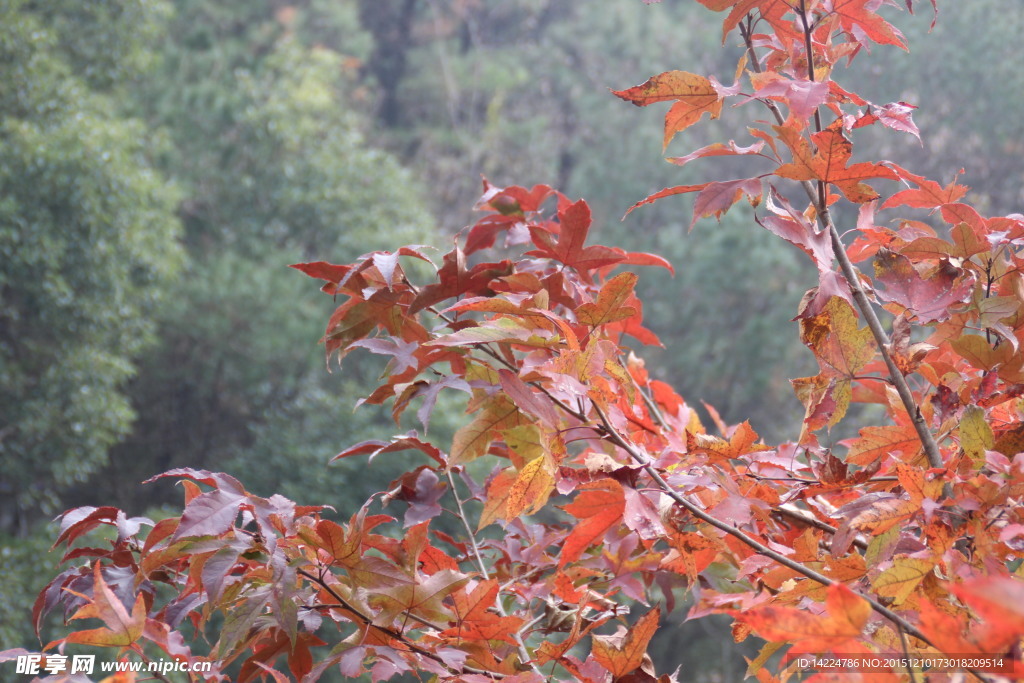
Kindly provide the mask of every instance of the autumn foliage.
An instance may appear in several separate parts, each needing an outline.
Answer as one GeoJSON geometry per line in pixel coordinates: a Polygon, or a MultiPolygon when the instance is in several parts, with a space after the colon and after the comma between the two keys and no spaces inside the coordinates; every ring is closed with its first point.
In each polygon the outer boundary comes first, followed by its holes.
{"type": "MultiPolygon", "coordinates": [[[[918,136],[908,103],[873,103],[833,81],[834,70],[878,45],[907,46],[886,17],[901,9],[889,0],[699,0],[724,16],[722,40],[738,39],[746,49],[733,83],[675,70],[613,94],[638,106],[669,104],[663,141],[735,104],[752,112],[742,140],[711,145],[671,160],[680,167],[707,157],[744,156],[755,174],[663,189],[634,206],[694,193],[693,220],[721,216],[740,201],[753,206],[754,222],[806,253],[819,273],[795,314],[794,332],[818,361],[818,374],[791,380],[805,411],[790,442],[765,445],[747,422],[727,426],[710,407],[705,419],[669,386],[651,377],[634,349],[660,340],[644,325],[634,269],[671,266],[655,255],[590,244],[591,210],[549,187],[484,187],[477,220],[435,266],[422,246],[368,254],[351,264],[295,264],[340,303],[323,336],[327,354],[344,367],[353,352],[383,355],[388,369],[366,403],[390,405],[396,422],[413,410],[416,430],[346,448],[337,458],[404,458],[409,469],[344,524],[330,520],[329,509],[252,495],[231,475],[184,469],[161,474],[181,480],[186,499],[182,514],[155,523],[106,507],[70,510],[61,520],[68,567],[39,596],[34,619],[60,606],[69,618],[94,620],[45,649],[80,643],[215,664],[206,681],[315,681],[328,668],[384,681],[403,671],[440,681],[675,682],[676,674],[655,672],[645,647],[685,588],[694,599],[689,615],[731,614],[736,641],[756,635],[767,642],[747,673],[766,683],[794,678],[798,654],[1018,656],[1024,631],[1024,507],[1024,353],[1024,217],[985,217],[963,201],[967,186],[924,178],[890,161],[855,161],[853,139],[868,125],[918,136]],[[466,421],[444,446],[426,439],[433,409],[441,393],[466,399],[466,421]],[[878,419],[838,445],[825,438],[857,402],[878,419]],[[110,543],[97,548],[76,542],[98,527],[110,527],[110,543]],[[212,635],[202,650],[182,636],[182,624],[212,635]],[[417,283],[404,264],[421,261],[434,276],[417,283]],[[452,536],[435,523],[452,514],[463,532],[452,536]]],[[[802,680],[921,681],[913,666],[884,672],[823,672],[802,680]]],[[[977,679],[1017,678],[1022,668],[964,666],[977,679]]]]}

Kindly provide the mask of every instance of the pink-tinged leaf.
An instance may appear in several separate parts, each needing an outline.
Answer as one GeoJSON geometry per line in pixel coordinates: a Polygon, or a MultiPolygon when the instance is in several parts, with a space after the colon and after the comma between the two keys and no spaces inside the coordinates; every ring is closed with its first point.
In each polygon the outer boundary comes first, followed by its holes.
{"type": "Polygon", "coordinates": [[[462,296],[489,296],[494,293],[488,286],[492,280],[512,273],[514,269],[512,263],[507,260],[495,263],[479,263],[469,267],[466,261],[466,256],[462,249],[457,247],[444,256],[442,268],[438,271],[438,281],[423,287],[409,307],[408,312],[411,315],[446,299],[462,296]]]}
{"type": "Polygon", "coordinates": [[[216,603],[219,599],[225,584],[226,577],[234,567],[240,555],[239,548],[225,547],[215,553],[204,562],[201,574],[203,587],[207,593],[209,602],[216,603]]]}
{"type": "Polygon", "coordinates": [[[361,454],[370,453],[370,461],[378,455],[383,453],[400,452],[410,450],[417,450],[427,455],[440,465],[446,465],[442,452],[436,446],[420,439],[414,430],[404,435],[395,437],[390,441],[369,440],[358,443],[341,452],[332,459],[332,461],[361,454]]]}
{"type": "Polygon", "coordinates": [[[233,527],[238,515],[241,504],[246,500],[245,496],[221,489],[200,494],[187,505],[177,528],[171,538],[172,542],[185,538],[201,536],[217,536],[226,532],[233,527]]]}
{"type": "Polygon", "coordinates": [[[261,662],[254,662],[255,666],[269,674],[275,683],[291,683],[290,679],[284,674],[261,662]]]}
{"type": "Polygon", "coordinates": [[[80,536],[95,528],[101,524],[114,522],[121,511],[117,507],[105,506],[100,508],[86,506],[69,510],[59,517],[60,521],[60,533],[52,548],[65,543],[69,545],[80,536]]]}
{"type": "Polygon", "coordinates": [[[858,128],[878,122],[889,128],[914,135],[920,141],[919,131],[912,118],[912,114],[916,106],[901,102],[887,104],[883,106],[872,105],[864,115],[857,119],[852,128],[858,128]]]}
{"type": "Polygon", "coordinates": [[[151,477],[143,482],[145,484],[152,483],[160,479],[169,477],[190,479],[194,481],[208,485],[218,489],[222,489],[240,495],[248,495],[239,481],[230,475],[223,473],[190,468],[176,468],[151,477]]]}
{"type": "Polygon", "coordinates": [[[418,367],[418,361],[415,357],[415,353],[420,345],[415,342],[406,342],[397,337],[387,337],[383,338],[371,338],[359,340],[352,343],[350,348],[365,348],[375,354],[391,356],[394,367],[391,371],[395,374],[399,374],[408,369],[414,369],[418,367]]]}
{"type": "Polygon", "coordinates": [[[547,426],[553,426],[559,424],[559,419],[553,405],[539,396],[515,374],[508,370],[500,369],[499,374],[502,390],[522,411],[539,420],[547,426]]]}
{"type": "Polygon", "coordinates": [[[398,262],[399,255],[397,253],[385,252],[376,252],[371,255],[372,262],[380,273],[389,289],[394,285],[394,277],[398,262]]]}
{"type": "Polygon", "coordinates": [[[759,155],[764,146],[765,141],[759,141],[747,147],[740,147],[732,139],[728,144],[716,143],[701,148],[687,155],[680,157],[673,157],[666,159],[670,162],[679,166],[684,166],[691,161],[702,158],[724,156],[759,155]]]}
{"type": "Polygon", "coordinates": [[[628,216],[632,211],[641,206],[649,204],[665,197],[689,193],[702,190],[707,187],[710,183],[703,183],[698,185],[678,186],[664,189],[650,195],[644,199],[636,203],[629,208],[624,216],[628,216]]]}
{"type": "Polygon", "coordinates": [[[466,238],[465,251],[467,255],[493,247],[499,234],[510,231],[513,227],[522,223],[523,219],[516,215],[507,216],[498,214],[493,214],[483,218],[470,228],[466,238]]]}
{"type": "Polygon", "coordinates": [[[714,216],[718,220],[737,202],[745,195],[752,206],[757,206],[760,202],[762,195],[762,187],[760,178],[748,178],[728,181],[708,183],[698,195],[695,201],[692,220],[689,227],[691,231],[699,218],[714,216]]]}
{"type": "Polygon", "coordinates": [[[819,284],[810,302],[803,306],[798,318],[817,316],[832,296],[838,296],[853,304],[852,293],[845,278],[833,269],[834,253],[830,236],[827,231],[817,232],[814,226],[783,197],[772,188],[768,196],[767,207],[772,214],[756,219],[760,225],[804,251],[815,262],[819,275],[819,284]]]}
{"type": "Polygon", "coordinates": [[[920,273],[909,259],[887,249],[880,249],[874,260],[876,280],[884,285],[884,289],[876,288],[876,294],[883,300],[898,304],[916,316],[921,323],[939,322],[950,318],[953,306],[968,301],[973,291],[975,279],[973,274],[955,266],[947,260],[942,261],[935,267],[920,273]]]}
{"type": "Polygon", "coordinates": [[[519,186],[512,186],[501,188],[493,185],[484,177],[483,182],[484,193],[473,209],[480,211],[493,211],[502,215],[515,216],[538,211],[546,199],[553,195],[562,196],[548,185],[538,184],[529,189],[519,186]]]}
{"type": "Polygon", "coordinates": [[[412,527],[429,520],[442,513],[442,509],[438,502],[447,490],[447,484],[441,481],[435,472],[428,466],[424,465],[408,472],[391,483],[390,488],[385,497],[384,501],[401,500],[410,505],[405,514],[403,526],[407,528],[412,527]]]}
{"type": "Polygon", "coordinates": [[[907,51],[907,46],[904,36],[900,31],[883,19],[877,12],[878,0],[831,0],[826,3],[826,8],[839,17],[839,23],[854,39],[863,45],[868,39],[878,44],[894,45],[907,51]]]}
{"type": "Polygon", "coordinates": [[[632,488],[624,488],[625,502],[623,520],[624,524],[641,538],[647,540],[654,540],[665,537],[666,530],[661,520],[661,512],[653,500],[645,493],[632,488]]]}
{"type": "MultiPolygon", "coordinates": [[[[419,390],[416,395],[422,396],[422,403],[416,414],[423,425],[426,433],[429,428],[430,418],[441,390],[447,388],[471,393],[471,388],[468,382],[458,376],[446,375],[442,379],[429,383],[426,387],[419,390]]],[[[371,454],[371,460],[376,456],[371,454]]]]}
{"type": "Polygon", "coordinates": [[[0,651],[0,663],[17,660],[18,658],[34,654],[40,654],[38,653],[33,653],[21,647],[0,651]]]}
{"type": "Polygon", "coordinates": [[[760,74],[753,74],[751,77],[756,93],[743,102],[748,102],[755,99],[768,99],[784,103],[789,109],[792,116],[800,120],[806,120],[825,102],[830,92],[829,81],[809,81],[805,79],[789,79],[775,72],[764,72],[760,74]]]}
{"type": "Polygon", "coordinates": [[[825,230],[819,233],[803,214],[795,210],[784,197],[771,188],[766,205],[772,215],[766,216],[758,221],[768,230],[799,248],[811,257],[819,271],[832,270],[834,252],[829,234],[825,230]]]}
{"type": "Polygon", "coordinates": [[[969,188],[952,182],[943,187],[936,182],[922,177],[917,177],[918,188],[905,190],[896,193],[884,202],[880,208],[886,209],[898,206],[908,206],[912,208],[920,208],[933,209],[956,202],[966,194],[969,188]]]}

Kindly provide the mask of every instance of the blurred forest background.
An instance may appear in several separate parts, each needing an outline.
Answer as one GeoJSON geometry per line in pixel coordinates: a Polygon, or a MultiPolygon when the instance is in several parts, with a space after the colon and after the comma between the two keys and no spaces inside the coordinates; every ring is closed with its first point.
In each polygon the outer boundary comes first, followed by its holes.
{"type": "MultiPolygon", "coordinates": [[[[471,218],[483,175],[498,185],[546,183],[593,204],[602,242],[665,255],[676,265],[676,277],[645,271],[640,282],[647,320],[668,348],[640,350],[654,375],[671,382],[694,404],[707,400],[731,423],[747,419],[769,440],[795,434],[803,412],[786,379],[811,371],[790,319],[815,276],[790,246],[757,229],[746,212],[733,211],[721,225],[705,220],[687,237],[691,202],[667,200],[620,219],[629,205],[664,186],[732,177],[728,164],[709,160],[680,169],[661,161],[661,112],[634,109],[609,94],[672,67],[731,79],[739,48],[719,49],[721,16],[678,0],[648,6],[632,0],[0,0],[0,647],[37,647],[28,616],[33,596],[54,572],[49,518],[74,505],[113,505],[159,517],[160,506],[179,503],[180,491],[138,482],[175,466],[229,471],[258,493],[280,492],[303,503],[330,503],[346,516],[392,479],[388,461],[325,463],[348,443],[393,433],[387,414],[352,407],[378,368],[363,360],[328,374],[317,341],[333,305],[311,281],[285,266],[299,260],[347,261],[366,251],[409,243],[445,245],[471,218]]],[[[924,143],[890,132],[872,140],[876,156],[946,181],[962,166],[975,202],[995,213],[1021,210],[1024,79],[1017,54],[1024,13],[1006,10],[1005,0],[944,2],[932,35],[930,10],[894,20],[910,38],[911,54],[879,48],[852,84],[876,102],[903,100],[916,104],[924,143]],[[928,66],[941,58],[945,65],[942,83],[928,66]]],[[[667,630],[656,650],[663,667],[684,664],[695,680],[740,680],[743,669],[726,634],[701,621],[667,630]]],[[[739,113],[681,134],[667,153],[681,154],[713,141],[746,140],[739,113]]],[[[454,407],[433,427],[441,436],[459,417],[454,407]]]]}

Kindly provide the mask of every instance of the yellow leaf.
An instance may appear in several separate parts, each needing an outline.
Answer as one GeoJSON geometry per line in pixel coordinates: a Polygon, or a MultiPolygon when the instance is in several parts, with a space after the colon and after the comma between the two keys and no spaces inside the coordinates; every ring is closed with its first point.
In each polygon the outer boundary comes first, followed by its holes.
{"type": "Polygon", "coordinates": [[[675,101],[666,118],[663,145],[667,147],[673,136],[677,133],[693,125],[707,112],[713,120],[718,118],[722,109],[723,101],[711,82],[703,76],[683,71],[669,71],[653,77],[644,83],[622,91],[613,91],[613,94],[638,106],[645,106],[658,102],[675,101]]]}
{"type": "Polygon", "coordinates": [[[501,438],[512,452],[510,456],[518,469],[522,468],[524,464],[533,460],[543,454],[546,450],[543,444],[539,427],[535,424],[523,424],[501,431],[501,438]]]}
{"type": "Polygon", "coordinates": [[[823,372],[851,378],[859,372],[875,355],[875,342],[870,330],[866,327],[859,329],[857,316],[852,307],[844,298],[832,296],[818,315],[801,320],[801,339],[817,356],[823,372]]]}
{"type": "Polygon", "coordinates": [[[450,466],[467,463],[485,454],[490,446],[496,430],[502,430],[525,422],[523,416],[512,402],[500,395],[489,401],[485,408],[477,415],[473,421],[459,429],[454,435],[449,460],[450,466]]]}
{"type": "Polygon", "coordinates": [[[992,430],[985,418],[985,410],[979,406],[971,405],[966,408],[961,419],[959,431],[960,437],[960,443],[965,453],[977,467],[985,463],[985,451],[993,449],[995,441],[992,430]]]}
{"type": "Polygon", "coordinates": [[[748,668],[745,674],[745,679],[754,676],[763,668],[765,664],[778,650],[787,644],[783,642],[766,642],[756,658],[752,660],[748,660],[748,668]]]}
{"type": "Polygon", "coordinates": [[[916,588],[919,583],[932,571],[934,564],[928,560],[905,557],[897,557],[892,567],[882,573],[873,581],[872,586],[879,595],[893,598],[893,605],[897,606],[903,603],[916,588]]]}
{"type": "Polygon", "coordinates": [[[510,519],[518,516],[524,512],[531,514],[535,512],[545,504],[554,486],[553,468],[549,465],[545,456],[540,456],[529,462],[520,472],[510,488],[506,504],[506,518],[510,519]]]}

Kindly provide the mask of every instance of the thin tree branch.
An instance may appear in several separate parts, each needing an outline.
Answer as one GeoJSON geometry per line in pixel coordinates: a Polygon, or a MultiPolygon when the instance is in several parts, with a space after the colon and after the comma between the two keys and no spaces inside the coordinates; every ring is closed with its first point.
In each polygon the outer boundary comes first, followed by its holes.
{"type": "MultiPolygon", "coordinates": [[[[736,538],[762,556],[767,557],[788,568],[814,581],[826,586],[843,583],[834,580],[766,546],[739,529],[709,514],[683,496],[666,482],[647,457],[615,430],[599,405],[592,404],[601,419],[600,430],[609,441],[627,452],[633,460],[637,462],[670,498],[697,518],[736,538]]],[[[865,600],[872,609],[923,642],[938,649],[922,632],[904,619],[874,599],[855,591],[857,595],[865,600]]]]}
{"type": "MultiPolygon", "coordinates": [[[[296,572],[320,586],[338,602],[340,606],[360,619],[365,626],[374,628],[402,643],[412,651],[429,658],[454,674],[476,673],[490,676],[496,679],[505,678],[503,674],[481,670],[474,667],[463,666],[460,670],[449,665],[439,656],[409,641],[403,633],[389,627],[374,624],[372,619],[352,605],[321,577],[315,575],[299,567],[296,572]]],[[[425,625],[438,630],[444,630],[437,626],[428,623],[416,618],[425,625]]],[[[410,617],[417,618],[413,615],[409,614],[410,617]]]]}
{"type": "MultiPolygon", "coordinates": [[[[490,580],[490,575],[479,548],[465,512],[463,504],[457,492],[454,478],[450,468],[445,469],[453,497],[456,502],[458,510],[458,516],[463,525],[468,537],[474,558],[484,578],[490,580]]],[[[530,666],[537,675],[544,676],[533,661],[519,630],[512,633],[518,649],[521,662],[530,666]]],[[[495,601],[496,609],[502,617],[508,616],[501,602],[499,597],[495,601]]]]}
{"type": "MultiPolygon", "coordinates": [[[[802,185],[815,209],[818,221],[829,233],[834,253],[844,277],[847,281],[856,305],[861,312],[875,340],[891,380],[915,428],[931,467],[938,468],[943,466],[941,451],[933,435],[930,431],[908,384],[889,353],[889,339],[872,305],[860,283],[860,274],[847,255],[838,230],[833,221],[825,198],[826,190],[824,181],[818,181],[816,185],[808,181],[801,181],[802,185]]],[[[813,55],[809,27],[805,9],[805,1],[801,0],[798,10],[804,28],[809,80],[815,81],[813,55]]],[[[753,70],[761,72],[748,26],[740,25],[741,31],[753,70]]],[[[780,126],[786,121],[777,105],[769,100],[762,100],[772,113],[780,126]]],[[[822,130],[821,119],[815,111],[815,126],[818,131],[822,130]]]]}

